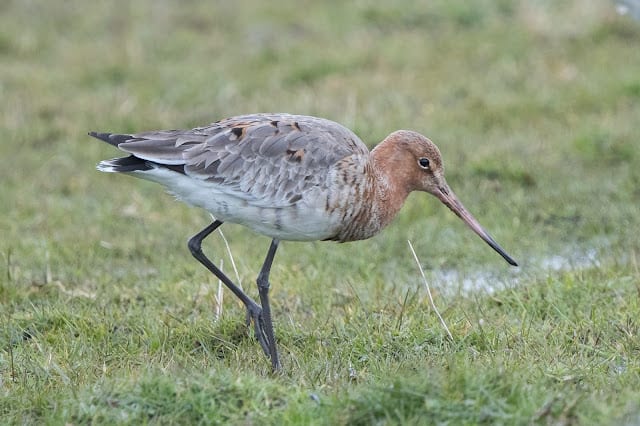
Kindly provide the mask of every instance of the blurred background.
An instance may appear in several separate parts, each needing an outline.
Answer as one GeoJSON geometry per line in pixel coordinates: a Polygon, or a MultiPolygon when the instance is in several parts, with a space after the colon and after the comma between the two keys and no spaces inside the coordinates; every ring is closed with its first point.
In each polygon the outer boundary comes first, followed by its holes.
{"type": "MultiPolygon", "coordinates": [[[[160,423],[325,424],[420,424],[427,415],[441,423],[638,424],[638,289],[640,241],[640,7],[637,0],[576,0],[292,1],[0,0],[0,418],[14,424],[160,423]],[[215,279],[190,256],[185,242],[211,221],[207,213],[178,203],[155,183],[95,171],[98,161],[119,155],[116,149],[87,136],[88,131],[130,132],[199,126],[230,116],[258,112],[286,112],[326,117],[352,128],[370,148],[395,129],[412,129],[427,135],[441,148],[449,184],[470,211],[521,266],[512,268],[431,196],[414,193],[391,226],[371,240],[347,244],[283,242],[271,273],[274,322],[286,373],[273,378],[263,354],[244,326],[244,308],[227,292],[222,302],[215,279]],[[448,340],[430,305],[407,241],[411,241],[454,339],[448,340]]],[[[222,226],[235,262],[236,273],[222,238],[216,233],[204,242],[203,250],[250,293],[270,240],[237,226],[222,226]]]]}
{"type": "MultiPolygon", "coordinates": [[[[522,266],[518,271],[512,270],[433,198],[414,194],[390,230],[368,242],[350,245],[285,243],[277,266],[282,274],[298,274],[299,284],[320,298],[326,284],[386,289],[418,284],[418,276],[405,241],[411,239],[422,262],[439,289],[491,279],[491,285],[544,276],[549,270],[637,260],[640,189],[638,134],[640,127],[640,32],[636,2],[628,1],[479,1],[343,2],[339,1],[217,2],[183,1],[1,1],[0,7],[0,267],[15,286],[57,282],[64,288],[98,294],[107,287],[132,292],[133,283],[171,286],[209,278],[190,257],[184,242],[209,222],[208,214],[181,205],[152,183],[95,172],[97,161],[118,155],[114,149],[86,136],[89,130],[122,132],[192,127],[237,114],[257,112],[285,112],[323,116],[352,128],[371,147],[393,130],[404,128],[422,132],[438,144],[444,156],[449,183],[469,209],[522,266]]],[[[239,227],[225,227],[243,279],[252,281],[269,241],[239,227]]],[[[283,302],[301,294],[294,286],[276,288],[283,302]]],[[[224,258],[226,250],[219,239],[211,238],[211,251],[224,258]]]]}

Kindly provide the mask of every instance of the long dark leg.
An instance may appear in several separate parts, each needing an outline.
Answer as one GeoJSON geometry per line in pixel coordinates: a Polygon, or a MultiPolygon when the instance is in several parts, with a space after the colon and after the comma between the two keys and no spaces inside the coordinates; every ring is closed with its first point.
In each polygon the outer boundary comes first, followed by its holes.
{"type": "Polygon", "coordinates": [[[270,286],[269,279],[270,270],[280,240],[273,239],[262,267],[257,279],[257,283],[262,307],[263,331],[269,347],[269,355],[271,359],[273,371],[277,371],[281,369],[272,323],[270,305],[268,295],[270,286]]]}
{"type": "Polygon", "coordinates": [[[248,316],[253,320],[255,328],[255,335],[266,355],[271,358],[273,363],[272,351],[268,340],[266,336],[268,336],[262,328],[263,323],[262,314],[262,308],[254,301],[249,297],[237,286],[217,267],[205,256],[201,249],[202,241],[222,224],[222,221],[216,220],[191,238],[188,242],[189,249],[194,257],[219,279],[240,299],[247,308],[248,316]]]}

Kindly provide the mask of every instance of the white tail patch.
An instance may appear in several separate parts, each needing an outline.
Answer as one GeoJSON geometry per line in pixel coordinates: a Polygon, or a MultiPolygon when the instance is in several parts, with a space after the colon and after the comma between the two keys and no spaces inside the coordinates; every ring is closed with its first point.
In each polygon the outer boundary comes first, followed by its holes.
{"type": "Polygon", "coordinates": [[[96,167],[98,171],[105,172],[118,172],[118,171],[114,162],[115,158],[111,160],[104,160],[99,163],[96,167]]]}

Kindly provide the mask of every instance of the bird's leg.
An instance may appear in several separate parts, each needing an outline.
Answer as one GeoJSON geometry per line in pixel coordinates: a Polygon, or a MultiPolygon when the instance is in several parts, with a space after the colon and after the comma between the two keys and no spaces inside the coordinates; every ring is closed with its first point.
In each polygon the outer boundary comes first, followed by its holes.
{"type": "MultiPolygon", "coordinates": [[[[260,331],[267,340],[269,352],[268,355],[271,359],[273,371],[278,371],[281,367],[273,329],[270,306],[268,295],[270,286],[269,279],[270,270],[280,240],[273,239],[262,267],[257,279],[257,284],[262,307],[262,322],[260,331]]],[[[257,324],[256,325],[256,333],[259,332],[257,324]]]]}
{"type": "Polygon", "coordinates": [[[262,308],[248,296],[237,286],[217,267],[206,257],[202,251],[201,246],[203,240],[224,222],[216,220],[189,240],[188,245],[192,255],[230,289],[243,303],[247,310],[247,316],[252,319],[256,325],[256,336],[263,350],[267,356],[271,357],[271,352],[269,344],[263,332],[260,333],[262,320],[262,308]]]}

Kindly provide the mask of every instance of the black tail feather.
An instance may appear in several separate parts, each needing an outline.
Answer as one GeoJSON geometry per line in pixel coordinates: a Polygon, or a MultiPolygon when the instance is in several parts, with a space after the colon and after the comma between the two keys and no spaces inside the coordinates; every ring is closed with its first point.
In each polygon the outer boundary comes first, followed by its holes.
{"type": "Polygon", "coordinates": [[[98,170],[105,172],[112,172],[127,173],[137,171],[145,171],[157,168],[165,168],[186,175],[184,165],[164,165],[141,159],[130,154],[130,156],[101,161],[98,165],[98,170]]]}
{"type": "Polygon", "coordinates": [[[151,170],[153,167],[152,163],[131,155],[130,156],[105,160],[99,163],[98,168],[101,171],[126,173],[130,172],[151,170]]]}
{"type": "MultiPolygon", "coordinates": [[[[128,173],[138,171],[145,171],[160,167],[169,169],[178,173],[185,174],[185,168],[183,164],[173,165],[160,164],[137,157],[134,155],[129,155],[128,157],[124,157],[101,161],[97,166],[98,170],[105,172],[113,172],[128,173]]],[[[104,133],[91,131],[87,134],[117,147],[122,143],[141,140],[141,139],[128,134],[122,134],[104,133]]]]}
{"type": "Polygon", "coordinates": [[[110,144],[117,147],[120,144],[132,140],[137,139],[130,135],[126,134],[122,134],[104,133],[91,131],[87,135],[94,137],[110,144]]]}

